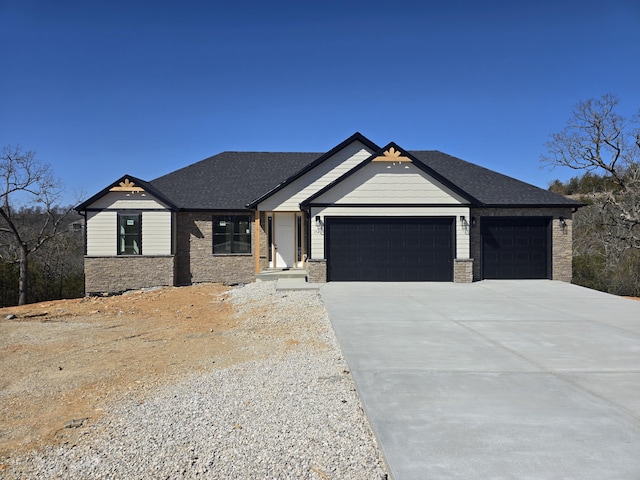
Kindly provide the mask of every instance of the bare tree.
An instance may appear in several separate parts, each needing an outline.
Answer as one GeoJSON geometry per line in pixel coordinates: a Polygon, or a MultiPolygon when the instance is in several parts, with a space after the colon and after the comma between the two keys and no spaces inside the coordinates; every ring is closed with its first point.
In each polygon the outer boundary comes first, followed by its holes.
{"type": "Polygon", "coordinates": [[[552,135],[546,145],[548,154],[542,156],[541,161],[553,167],[557,166],[568,167],[582,172],[582,177],[579,181],[583,189],[590,177],[601,176],[602,180],[587,195],[590,206],[582,209],[575,218],[574,231],[574,253],[580,260],[591,259],[599,267],[591,269],[600,277],[598,281],[613,293],[630,289],[637,292],[640,287],[637,273],[623,277],[624,270],[634,270],[640,256],[640,128],[640,115],[627,119],[615,111],[620,101],[615,95],[607,94],[598,99],[592,99],[579,103],[574,109],[564,129],[560,132],[552,135]],[[636,285],[620,285],[627,281],[636,285]]]}
{"type": "Polygon", "coordinates": [[[628,248],[640,248],[640,131],[638,127],[640,115],[629,120],[614,111],[620,100],[610,93],[598,99],[590,99],[580,103],[575,107],[567,124],[561,132],[552,135],[550,141],[546,143],[548,154],[542,156],[542,162],[552,166],[563,166],[589,173],[597,173],[609,179],[612,186],[606,192],[593,192],[594,203],[609,213],[607,229],[615,239],[624,241],[628,248]]]}
{"type": "Polygon", "coordinates": [[[62,232],[60,228],[70,209],[60,209],[57,204],[63,190],[58,180],[54,177],[51,167],[36,160],[34,151],[24,151],[20,146],[3,146],[0,160],[0,260],[19,264],[19,304],[23,305],[27,302],[29,256],[62,232]],[[35,222],[32,215],[25,215],[27,210],[40,212],[35,222]]]}

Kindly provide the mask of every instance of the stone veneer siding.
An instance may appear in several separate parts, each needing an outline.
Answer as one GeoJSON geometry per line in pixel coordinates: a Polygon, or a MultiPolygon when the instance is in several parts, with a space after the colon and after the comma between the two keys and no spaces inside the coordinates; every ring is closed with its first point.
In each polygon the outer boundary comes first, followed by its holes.
{"type": "Polygon", "coordinates": [[[327,279],[327,267],[326,260],[308,259],[306,265],[308,281],[310,283],[326,283],[327,279]]]}
{"type": "Polygon", "coordinates": [[[553,218],[551,232],[552,242],[551,253],[552,257],[551,268],[551,279],[556,280],[570,282],[572,278],[572,208],[493,208],[471,209],[471,216],[476,218],[476,225],[472,226],[471,241],[471,256],[476,259],[473,264],[473,280],[481,279],[481,217],[494,216],[516,217],[521,216],[544,216],[553,218]],[[558,217],[564,217],[566,224],[565,228],[561,224],[558,217]]]}
{"type": "Polygon", "coordinates": [[[174,270],[175,256],[127,256],[105,257],[86,257],[84,260],[85,284],[85,293],[88,295],[106,293],[118,293],[126,291],[155,286],[174,286],[174,270]]]}
{"type": "Polygon", "coordinates": [[[473,280],[473,269],[474,259],[454,259],[454,282],[459,283],[471,283],[473,280]]]}
{"type": "MultiPolygon", "coordinates": [[[[177,214],[176,237],[177,263],[176,267],[177,273],[177,285],[187,285],[206,282],[233,283],[249,283],[255,280],[255,261],[252,254],[213,255],[212,219],[214,215],[249,215],[252,219],[252,228],[255,228],[254,221],[254,211],[239,211],[237,212],[181,212],[177,214]]],[[[252,249],[256,248],[252,244],[252,249]]]]}

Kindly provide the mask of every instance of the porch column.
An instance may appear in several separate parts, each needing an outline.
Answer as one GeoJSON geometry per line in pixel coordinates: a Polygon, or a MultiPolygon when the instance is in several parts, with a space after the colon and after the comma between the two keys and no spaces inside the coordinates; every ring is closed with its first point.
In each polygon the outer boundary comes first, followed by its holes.
{"type": "Polygon", "coordinates": [[[257,274],[261,272],[260,263],[260,253],[261,255],[260,246],[260,212],[256,209],[254,220],[254,250],[253,254],[255,263],[255,273],[257,274]]]}

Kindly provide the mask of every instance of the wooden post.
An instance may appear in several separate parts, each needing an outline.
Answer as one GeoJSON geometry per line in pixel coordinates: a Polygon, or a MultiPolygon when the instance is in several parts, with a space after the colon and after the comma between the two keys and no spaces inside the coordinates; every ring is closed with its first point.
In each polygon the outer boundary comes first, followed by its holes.
{"type": "Polygon", "coordinates": [[[260,263],[261,252],[260,245],[260,213],[257,209],[255,212],[254,231],[254,248],[255,270],[256,275],[261,272],[260,263]]]}

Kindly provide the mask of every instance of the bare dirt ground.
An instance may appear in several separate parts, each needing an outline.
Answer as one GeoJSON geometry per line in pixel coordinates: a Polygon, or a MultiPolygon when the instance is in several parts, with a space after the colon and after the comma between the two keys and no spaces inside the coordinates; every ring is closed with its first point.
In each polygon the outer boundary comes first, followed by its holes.
{"type": "Polygon", "coordinates": [[[238,348],[237,342],[247,341],[226,333],[239,322],[228,299],[229,288],[215,284],[189,286],[135,292],[113,297],[91,297],[0,309],[0,473],[2,460],[16,453],[46,445],[72,442],[81,429],[77,427],[92,421],[100,415],[109,403],[131,394],[143,396],[154,387],[164,384],[182,374],[216,366],[223,366],[248,359],[247,349],[238,348]]]}

